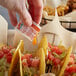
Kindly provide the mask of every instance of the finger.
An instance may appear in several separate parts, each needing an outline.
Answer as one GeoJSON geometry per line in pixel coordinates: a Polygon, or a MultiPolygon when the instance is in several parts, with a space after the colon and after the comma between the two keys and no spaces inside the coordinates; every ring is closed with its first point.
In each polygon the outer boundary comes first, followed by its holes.
{"type": "Polygon", "coordinates": [[[8,10],[8,12],[12,25],[15,26],[17,25],[17,22],[16,13],[12,11],[8,10]]]}
{"type": "Polygon", "coordinates": [[[28,0],[29,6],[29,11],[32,17],[33,21],[34,21],[39,24],[41,20],[42,16],[42,12],[43,6],[42,0],[28,0]]]}
{"type": "Polygon", "coordinates": [[[25,5],[23,6],[21,7],[23,8],[20,8],[19,12],[18,12],[22,21],[24,24],[24,25],[29,26],[33,25],[32,24],[32,19],[28,11],[27,10],[25,5]]]}

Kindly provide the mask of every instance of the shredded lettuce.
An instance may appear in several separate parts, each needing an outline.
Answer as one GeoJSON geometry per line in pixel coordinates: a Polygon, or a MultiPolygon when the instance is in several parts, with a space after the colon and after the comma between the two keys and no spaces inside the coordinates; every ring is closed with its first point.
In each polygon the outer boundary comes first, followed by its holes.
{"type": "Polygon", "coordinates": [[[23,71],[24,73],[24,75],[22,76],[35,76],[33,75],[38,73],[37,72],[36,68],[30,67],[25,67],[23,71]]]}
{"type": "Polygon", "coordinates": [[[65,57],[66,53],[67,52],[63,52],[60,56],[60,59],[63,59],[65,57]]]}
{"type": "Polygon", "coordinates": [[[27,67],[25,67],[23,71],[23,73],[24,75],[22,76],[31,76],[31,72],[29,68],[27,67]]]}
{"type": "Polygon", "coordinates": [[[54,52],[53,51],[53,55],[57,58],[60,58],[60,56],[54,52]]]}
{"type": "Polygon", "coordinates": [[[48,51],[51,51],[51,48],[49,48],[48,51]]]}
{"type": "Polygon", "coordinates": [[[56,54],[58,53],[53,52],[54,57],[61,59],[63,59],[65,57],[66,53],[67,52],[64,52],[60,55],[56,54]]]}
{"type": "Polygon", "coordinates": [[[0,64],[1,66],[4,62],[5,58],[1,58],[3,59],[0,59],[0,64]]]}
{"type": "Polygon", "coordinates": [[[30,67],[30,70],[32,75],[30,76],[35,76],[33,75],[38,73],[37,72],[36,68],[34,68],[30,67]]]}

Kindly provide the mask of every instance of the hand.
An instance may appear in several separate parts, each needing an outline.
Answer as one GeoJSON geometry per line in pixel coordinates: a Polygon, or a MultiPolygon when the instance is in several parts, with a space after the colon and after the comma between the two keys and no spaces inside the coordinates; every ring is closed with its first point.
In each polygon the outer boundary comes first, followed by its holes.
{"type": "Polygon", "coordinates": [[[20,18],[24,24],[25,25],[29,26],[33,23],[31,22],[34,21],[39,24],[41,20],[42,14],[42,9],[43,5],[42,0],[27,0],[29,5],[29,10],[27,11],[25,2],[27,1],[25,0],[0,0],[0,5],[1,5],[8,9],[9,16],[12,24],[15,26],[17,25],[17,20],[16,13],[19,13],[17,14],[21,17],[20,18]]]}

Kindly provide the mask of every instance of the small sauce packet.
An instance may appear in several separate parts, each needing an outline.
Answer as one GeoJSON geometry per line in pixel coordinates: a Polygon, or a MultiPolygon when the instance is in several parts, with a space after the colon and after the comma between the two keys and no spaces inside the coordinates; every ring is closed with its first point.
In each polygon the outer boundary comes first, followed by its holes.
{"type": "Polygon", "coordinates": [[[28,38],[29,40],[33,41],[33,39],[37,37],[38,32],[40,31],[41,27],[34,22],[33,23],[31,26],[32,27],[26,26],[21,22],[20,21],[16,27],[15,27],[18,31],[22,32],[24,36],[28,38]]]}

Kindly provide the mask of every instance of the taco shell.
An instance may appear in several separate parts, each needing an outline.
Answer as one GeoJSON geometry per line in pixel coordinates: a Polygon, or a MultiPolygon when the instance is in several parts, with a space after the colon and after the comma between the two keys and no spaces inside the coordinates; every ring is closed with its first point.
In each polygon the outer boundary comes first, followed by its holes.
{"type": "Polygon", "coordinates": [[[43,37],[40,42],[38,47],[41,48],[43,48],[45,55],[46,56],[47,55],[48,43],[46,36],[43,36],[43,37]]]}
{"type": "MultiPolygon", "coordinates": [[[[39,69],[39,73],[40,75],[45,73],[45,54],[43,48],[40,48],[37,53],[39,53],[35,55],[37,56],[34,57],[39,57],[40,61],[39,69]]],[[[19,54],[20,58],[19,56],[20,60],[20,76],[23,76],[23,72],[21,59],[21,51],[19,51],[19,54]]]]}
{"type": "Polygon", "coordinates": [[[63,67],[62,67],[60,72],[58,76],[63,76],[65,70],[67,65],[68,65],[70,58],[70,56],[72,52],[72,47],[68,47],[70,48],[68,49],[66,57],[65,56],[63,67]]]}
{"type": "Polygon", "coordinates": [[[43,48],[41,48],[39,49],[40,59],[40,65],[39,69],[40,71],[40,75],[43,74],[45,74],[45,54],[43,48]]]}
{"type": "Polygon", "coordinates": [[[20,70],[19,67],[20,69],[19,65],[20,66],[19,60],[20,58],[19,53],[19,49],[22,53],[24,50],[24,45],[23,40],[21,40],[17,47],[17,48],[13,56],[13,57],[9,70],[8,76],[15,76],[19,76],[20,72],[19,74],[20,70]],[[15,74],[15,72],[16,72],[16,73],[15,74]],[[19,75],[17,75],[17,74],[18,74],[19,75]]]}

